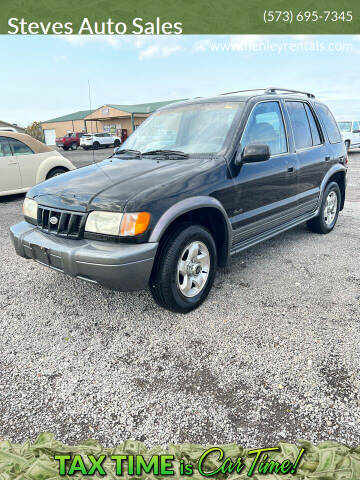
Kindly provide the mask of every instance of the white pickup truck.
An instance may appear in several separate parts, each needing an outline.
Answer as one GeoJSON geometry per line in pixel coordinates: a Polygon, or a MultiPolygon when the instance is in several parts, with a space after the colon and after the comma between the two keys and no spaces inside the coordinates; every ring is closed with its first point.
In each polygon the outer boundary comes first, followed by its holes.
{"type": "Polygon", "coordinates": [[[96,133],[92,134],[90,133],[88,134],[84,134],[81,138],[80,142],[80,146],[86,150],[90,148],[98,149],[102,147],[108,147],[112,146],[117,147],[121,145],[121,139],[117,136],[113,135],[109,133],[96,133]]]}
{"type": "Polygon", "coordinates": [[[342,120],[337,122],[345,144],[347,150],[358,148],[360,148],[360,120],[342,120]]]}

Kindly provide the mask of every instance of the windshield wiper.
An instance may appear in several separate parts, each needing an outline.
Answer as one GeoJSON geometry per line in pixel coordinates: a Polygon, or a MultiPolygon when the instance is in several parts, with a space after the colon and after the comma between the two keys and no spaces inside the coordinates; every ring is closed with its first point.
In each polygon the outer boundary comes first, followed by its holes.
{"type": "Polygon", "coordinates": [[[139,150],[129,149],[122,149],[117,151],[111,156],[116,156],[122,154],[133,154],[141,157],[141,152],[139,150]]]}
{"type": "Polygon", "coordinates": [[[181,151],[175,150],[158,149],[156,150],[146,151],[141,154],[144,155],[155,155],[176,156],[184,158],[187,158],[189,155],[186,153],[181,151]]]}

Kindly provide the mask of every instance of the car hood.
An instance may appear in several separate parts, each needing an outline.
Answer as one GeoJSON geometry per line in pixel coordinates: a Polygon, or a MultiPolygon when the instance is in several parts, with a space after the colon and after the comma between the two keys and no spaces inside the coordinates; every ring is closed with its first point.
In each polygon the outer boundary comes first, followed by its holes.
{"type": "Polygon", "coordinates": [[[113,158],[105,161],[75,170],[48,180],[32,188],[28,194],[29,198],[34,198],[38,203],[55,208],[59,208],[77,211],[85,211],[93,209],[124,211],[128,201],[135,197],[140,197],[150,190],[157,189],[159,197],[164,195],[167,185],[188,176],[192,176],[204,164],[204,160],[195,159],[167,160],[145,159],[123,159],[113,158]]]}

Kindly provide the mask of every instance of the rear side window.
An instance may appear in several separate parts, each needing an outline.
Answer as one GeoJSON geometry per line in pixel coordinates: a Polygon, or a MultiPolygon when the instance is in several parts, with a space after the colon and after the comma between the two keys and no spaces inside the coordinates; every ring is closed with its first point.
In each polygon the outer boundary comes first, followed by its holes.
{"type": "Polygon", "coordinates": [[[4,138],[0,138],[0,157],[11,156],[13,155],[9,144],[8,139],[3,137],[4,138]]]}
{"type": "Polygon", "coordinates": [[[9,142],[11,146],[12,152],[13,150],[13,155],[29,155],[33,154],[33,151],[26,145],[22,142],[18,140],[13,138],[9,138],[9,142]]]}
{"type": "Polygon", "coordinates": [[[286,102],[292,126],[294,136],[295,144],[296,149],[311,148],[313,144],[310,126],[307,114],[305,110],[304,103],[300,102],[286,102]]]}
{"type": "Polygon", "coordinates": [[[249,144],[264,144],[269,146],[271,155],[275,155],[287,152],[287,144],[284,124],[281,111],[278,102],[262,102],[255,106],[250,116],[241,140],[241,151],[249,144]]]}
{"type": "Polygon", "coordinates": [[[329,138],[330,143],[338,143],[342,141],[341,135],[337,124],[331,112],[325,105],[321,104],[316,104],[317,108],[318,114],[324,125],[329,138]]]}
{"type": "Polygon", "coordinates": [[[308,104],[304,104],[307,115],[310,125],[312,137],[312,141],[314,146],[322,144],[319,129],[316,122],[313,114],[308,104]]]}
{"type": "Polygon", "coordinates": [[[360,130],[360,122],[356,121],[355,121],[353,125],[353,131],[357,131],[360,130]]]}

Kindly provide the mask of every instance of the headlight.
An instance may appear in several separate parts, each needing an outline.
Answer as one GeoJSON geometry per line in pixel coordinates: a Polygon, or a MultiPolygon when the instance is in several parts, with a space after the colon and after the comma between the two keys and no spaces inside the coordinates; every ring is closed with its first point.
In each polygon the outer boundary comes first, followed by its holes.
{"type": "Polygon", "coordinates": [[[94,211],[89,214],[86,222],[85,231],[90,232],[108,235],[123,236],[135,236],[145,232],[149,225],[151,216],[148,212],[125,213],[125,214],[113,212],[98,211],[94,211]]]}
{"type": "Polygon", "coordinates": [[[36,201],[28,198],[25,198],[23,205],[23,213],[25,217],[31,218],[35,220],[37,220],[37,215],[38,205],[36,201]]]}
{"type": "Polygon", "coordinates": [[[86,223],[85,230],[89,232],[111,235],[120,235],[120,226],[123,215],[122,213],[109,212],[103,211],[94,211],[89,214],[86,223]]]}

